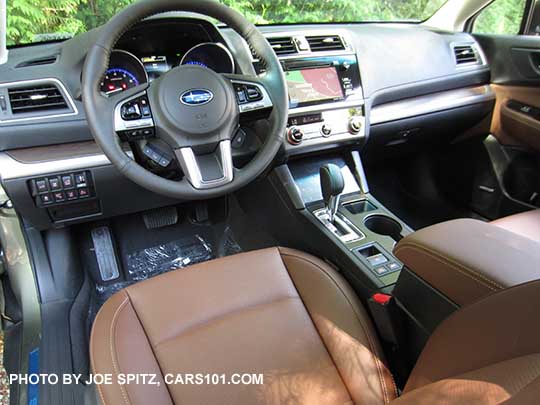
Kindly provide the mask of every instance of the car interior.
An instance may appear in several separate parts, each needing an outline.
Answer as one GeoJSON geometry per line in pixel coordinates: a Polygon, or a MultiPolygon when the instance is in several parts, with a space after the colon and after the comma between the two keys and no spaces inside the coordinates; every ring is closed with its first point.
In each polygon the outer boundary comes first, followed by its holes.
{"type": "Polygon", "coordinates": [[[0,307],[4,344],[4,367],[9,378],[9,404],[536,404],[540,402],[540,142],[540,1],[448,0],[423,21],[260,23],[221,2],[210,0],[145,0],[123,6],[106,23],[71,37],[10,46],[0,68],[0,307]],[[480,20],[503,2],[511,5],[516,33],[477,32],[480,20]],[[265,381],[253,384],[231,382],[230,375],[261,375],[265,381]],[[82,377],[74,382],[51,383],[51,375],[82,377]],[[202,383],[181,380],[185,375],[202,377],[202,383]],[[46,376],[38,380],[24,379],[29,375],[46,376]]]}

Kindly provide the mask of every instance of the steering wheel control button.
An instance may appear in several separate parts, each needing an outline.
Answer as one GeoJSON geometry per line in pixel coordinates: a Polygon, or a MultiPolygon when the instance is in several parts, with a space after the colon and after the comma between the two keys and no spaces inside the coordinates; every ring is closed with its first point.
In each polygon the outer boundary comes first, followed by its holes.
{"type": "Polygon", "coordinates": [[[247,136],[245,131],[244,130],[240,128],[233,139],[232,144],[232,148],[236,149],[240,149],[243,145],[247,136]]]}
{"type": "Polygon", "coordinates": [[[147,157],[152,161],[162,167],[168,167],[173,158],[168,156],[153,145],[147,143],[143,149],[143,154],[147,157]]]}
{"type": "Polygon", "coordinates": [[[137,120],[143,117],[142,116],[141,110],[136,100],[132,102],[130,102],[123,105],[121,111],[121,115],[122,119],[127,120],[137,120]]]}

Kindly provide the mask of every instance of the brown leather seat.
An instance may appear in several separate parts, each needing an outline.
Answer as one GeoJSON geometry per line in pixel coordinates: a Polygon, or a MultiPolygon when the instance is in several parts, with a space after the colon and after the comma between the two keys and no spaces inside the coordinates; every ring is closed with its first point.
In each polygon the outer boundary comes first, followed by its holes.
{"type": "Polygon", "coordinates": [[[339,274],[319,259],[294,250],[274,248],[223,258],[159,276],[124,289],[107,301],[96,318],[91,336],[91,360],[94,374],[156,374],[159,384],[119,384],[116,378],[112,384],[98,386],[104,404],[372,404],[394,403],[409,404],[491,404],[508,400],[512,403],[537,403],[540,396],[540,327],[536,311],[540,306],[540,281],[499,292],[457,312],[441,325],[429,341],[412,374],[403,395],[397,399],[396,389],[380,348],[371,322],[351,289],[339,274]],[[256,385],[212,384],[165,384],[168,375],[206,373],[231,376],[235,373],[264,373],[264,383],[256,385]]]}
{"type": "Polygon", "coordinates": [[[493,224],[512,232],[528,238],[537,242],[540,243],[540,209],[537,209],[513,215],[502,218],[491,222],[493,224]]]}

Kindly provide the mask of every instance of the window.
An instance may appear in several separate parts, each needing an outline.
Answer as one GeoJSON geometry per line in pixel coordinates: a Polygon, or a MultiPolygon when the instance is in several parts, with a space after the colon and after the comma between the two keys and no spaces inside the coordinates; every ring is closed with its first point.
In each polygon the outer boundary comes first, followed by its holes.
{"type": "Polygon", "coordinates": [[[473,33],[490,34],[513,35],[519,34],[525,8],[526,0],[496,0],[481,11],[474,22],[473,33]]]}

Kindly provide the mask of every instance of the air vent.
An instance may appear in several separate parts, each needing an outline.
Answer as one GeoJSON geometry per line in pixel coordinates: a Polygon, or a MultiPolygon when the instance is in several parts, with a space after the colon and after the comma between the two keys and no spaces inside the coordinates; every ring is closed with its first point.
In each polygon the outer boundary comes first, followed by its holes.
{"type": "Polygon", "coordinates": [[[63,94],[55,84],[50,83],[39,85],[8,88],[9,99],[13,115],[24,114],[30,114],[43,111],[50,111],[61,112],[69,108],[63,94]]]}
{"type": "Polygon", "coordinates": [[[479,59],[477,54],[473,46],[469,45],[455,45],[454,50],[455,60],[457,65],[468,64],[478,63],[479,59]]]}
{"type": "Polygon", "coordinates": [[[57,55],[49,55],[51,56],[46,56],[29,60],[20,63],[16,65],[16,68],[18,68],[36,66],[46,65],[55,63],[57,59],[57,55]]]}
{"type": "Polygon", "coordinates": [[[308,42],[312,52],[327,51],[333,51],[344,50],[345,46],[342,39],[339,35],[324,35],[322,36],[307,36],[306,38],[308,42]]]}
{"type": "Polygon", "coordinates": [[[285,55],[294,54],[298,52],[292,38],[290,37],[273,37],[268,39],[270,44],[277,55],[285,55]]]}

